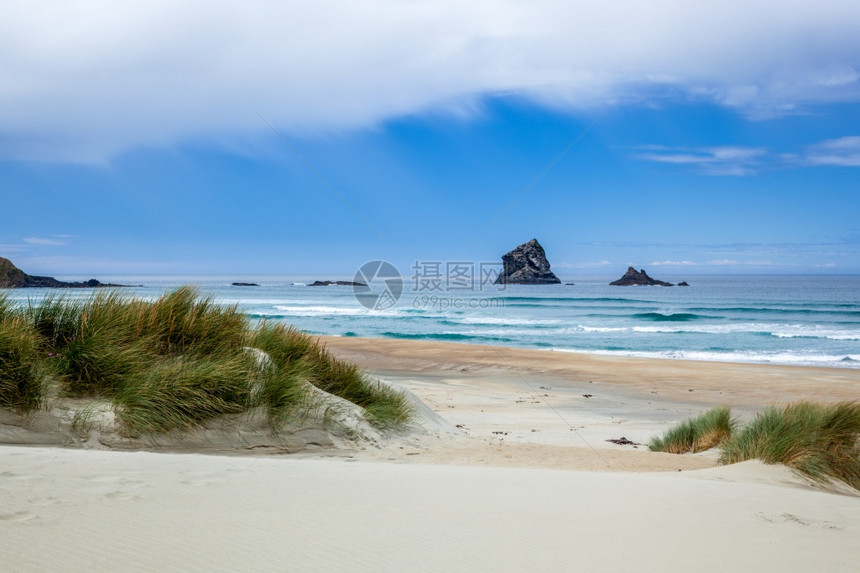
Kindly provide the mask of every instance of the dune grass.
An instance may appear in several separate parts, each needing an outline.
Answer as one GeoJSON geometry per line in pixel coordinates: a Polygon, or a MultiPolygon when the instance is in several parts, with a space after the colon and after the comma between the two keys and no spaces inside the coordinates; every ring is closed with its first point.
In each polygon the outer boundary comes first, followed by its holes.
{"type": "Polygon", "coordinates": [[[672,428],[659,437],[653,438],[649,443],[649,450],[673,453],[701,452],[716,447],[731,436],[737,425],[736,421],[731,414],[731,408],[725,407],[717,407],[695,418],[687,420],[672,428]]]}
{"type": "Polygon", "coordinates": [[[187,430],[203,422],[221,415],[240,413],[248,410],[250,386],[259,370],[253,358],[239,354],[225,354],[215,356],[173,356],[155,362],[150,368],[134,373],[133,378],[121,386],[113,397],[118,420],[131,436],[175,430],[187,430]]]}
{"type": "Polygon", "coordinates": [[[38,334],[42,337],[47,348],[54,349],[62,347],[70,342],[76,334],[81,317],[80,313],[83,307],[81,303],[70,300],[63,296],[58,297],[48,296],[39,304],[34,306],[31,302],[25,312],[26,317],[38,334]]]}
{"type": "Polygon", "coordinates": [[[412,409],[405,395],[384,384],[372,382],[358,367],[334,357],[317,341],[291,327],[280,324],[263,324],[256,332],[252,345],[265,352],[278,367],[285,371],[299,358],[303,359],[302,369],[306,371],[306,380],[321,390],[335,395],[364,408],[368,422],[380,429],[395,428],[407,424],[412,415],[412,409]]]}
{"type": "Polygon", "coordinates": [[[53,297],[21,311],[13,309],[0,297],[0,406],[26,411],[41,406],[48,373],[52,373],[62,393],[75,397],[105,398],[113,402],[117,420],[129,436],[190,428],[217,416],[264,407],[273,430],[298,414],[308,403],[308,383],[364,407],[367,420],[379,429],[407,424],[411,412],[403,395],[384,386],[372,384],[357,368],[334,358],[311,337],[292,328],[264,324],[254,328],[236,306],[220,306],[208,298],[200,298],[194,288],[184,286],[153,301],[125,297],[118,291],[103,291],[84,301],[53,297]]]}
{"type": "Polygon", "coordinates": [[[696,418],[685,421],[650,441],[649,448],[653,451],[676,453],[698,452],[715,447],[721,447],[720,464],[731,464],[757,458],[767,464],[781,463],[821,482],[834,477],[860,490],[860,402],[853,401],[825,404],[802,401],[782,407],[772,406],[761,412],[750,423],[739,429],[728,408],[715,408],[696,418]]]}
{"type": "Polygon", "coordinates": [[[831,404],[821,404],[809,402],[798,402],[781,408],[771,407],[757,414],[754,420],[724,443],[720,462],[726,464],[735,463],[751,459],[759,459],[765,463],[781,463],[793,468],[819,481],[836,478],[860,490],[860,402],[851,401],[831,404]]]}
{"type": "Polygon", "coordinates": [[[46,368],[42,357],[40,339],[23,317],[10,313],[4,301],[0,301],[0,407],[10,409],[20,413],[24,413],[34,410],[42,404],[45,394],[45,380],[46,368]]]}

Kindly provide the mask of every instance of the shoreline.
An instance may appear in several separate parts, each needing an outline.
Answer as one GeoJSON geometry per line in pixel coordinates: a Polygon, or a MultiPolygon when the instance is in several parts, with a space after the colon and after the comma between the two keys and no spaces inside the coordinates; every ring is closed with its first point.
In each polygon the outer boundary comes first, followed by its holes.
{"type": "Polygon", "coordinates": [[[849,368],[692,360],[664,358],[645,358],[581,352],[557,351],[453,342],[383,338],[323,336],[315,336],[338,356],[357,363],[370,373],[390,375],[462,372],[520,376],[538,381],[542,379],[564,379],[572,381],[598,381],[645,395],[657,390],[683,402],[716,404],[731,400],[742,406],[759,406],[804,399],[830,401],[857,399],[860,394],[860,371],[849,368]]]}

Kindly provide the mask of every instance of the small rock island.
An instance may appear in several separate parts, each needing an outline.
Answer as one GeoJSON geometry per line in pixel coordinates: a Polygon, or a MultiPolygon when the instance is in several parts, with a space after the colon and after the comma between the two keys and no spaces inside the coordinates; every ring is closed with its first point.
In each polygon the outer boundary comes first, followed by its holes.
{"type": "Polygon", "coordinates": [[[612,286],[676,286],[671,283],[651,278],[643,268],[639,271],[632,267],[628,267],[628,269],[624,276],[617,280],[609,283],[612,286]]]}
{"type": "Polygon", "coordinates": [[[366,287],[367,285],[363,283],[359,282],[347,281],[339,280],[335,281],[327,280],[323,281],[317,280],[307,286],[317,287],[318,286],[351,286],[366,287]]]}
{"type": "Polygon", "coordinates": [[[52,277],[38,276],[29,275],[17,267],[8,259],[0,257],[0,288],[92,288],[115,287],[123,287],[128,285],[108,284],[102,283],[96,279],[80,282],[70,282],[60,281],[52,277]]]}
{"type": "Polygon", "coordinates": [[[503,256],[503,270],[497,278],[494,284],[525,284],[529,285],[544,284],[560,284],[561,282],[550,269],[552,265],[548,262],[544,249],[535,238],[517,247],[503,256]]]}

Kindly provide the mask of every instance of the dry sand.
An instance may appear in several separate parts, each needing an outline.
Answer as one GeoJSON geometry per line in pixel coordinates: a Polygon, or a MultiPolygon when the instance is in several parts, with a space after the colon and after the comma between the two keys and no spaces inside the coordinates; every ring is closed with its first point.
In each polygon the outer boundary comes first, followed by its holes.
{"type": "Polygon", "coordinates": [[[631,358],[474,345],[404,340],[322,337],[331,352],[356,363],[381,380],[409,390],[425,405],[443,420],[424,422],[427,432],[358,453],[359,458],[421,462],[534,467],[607,471],[662,471],[698,469],[716,466],[715,452],[683,456],[648,452],[642,444],[676,423],[718,405],[731,405],[739,418],[748,419],[766,405],[802,400],[829,401],[860,399],[860,370],[631,358]],[[619,446],[608,441],[622,438],[640,445],[619,446]]]}
{"type": "Polygon", "coordinates": [[[382,382],[400,385],[413,395],[421,417],[419,429],[349,449],[329,449],[293,456],[94,451],[45,447],[0,446],[0,569],[7,571],[563,571],[818,571],[855,571],[860,557],[860,497],[818,487],[786,468],[754,462],[715,468],[715,454],[675,456],[605,441],[623,436],[639,444],[677,421],[717,404],[732,404],[743,417],[774,401],[859,399],[860,371],[631,359],[438,343],[328,338],[326,344],[334,353],[358,362],[382,382]]]}

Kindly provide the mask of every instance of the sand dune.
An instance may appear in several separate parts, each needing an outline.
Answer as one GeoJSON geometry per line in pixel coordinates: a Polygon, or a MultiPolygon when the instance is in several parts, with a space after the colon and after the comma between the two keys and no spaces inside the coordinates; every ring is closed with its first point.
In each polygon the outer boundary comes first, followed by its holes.
{"type": "Polygon", "coordinates": [[[860,529],[860,499],[808,488],[788,470],[748,462],[740,473],[734,468],[663,474],[608,473],[353,462],[282,457],[224,457],[199,455],[91,451],[4,446],[0,450],[3,461],[0,559],[7,571],[565,571],[576,570],[601,571],[853,571],[860,553],[856,542],[860,529]]]}
{"type": "Polygon", "coordinates": [[[857,399],[860,394],[859,371],[628,359],[447,344],[327,338],[331,351],[362,364],[375,377],[408,390],[420,414],[413,431],[286,456],[245,449],[245,456],[210,455],[183,453],[130,452],[7,445],[0,447],[0,564],[8,571],[572,571],[854,571],[860,555],[860,497],[853,491],[821,488],[784,467],[753,462],[717,468],[715,452],[682,456],[649,452],[641,443],[675,422],[719,403],[734,405],[742,417],[773,401],[857,399]],[[619,445],[606,440],[624,436],[634,444],[619,445]]]}

